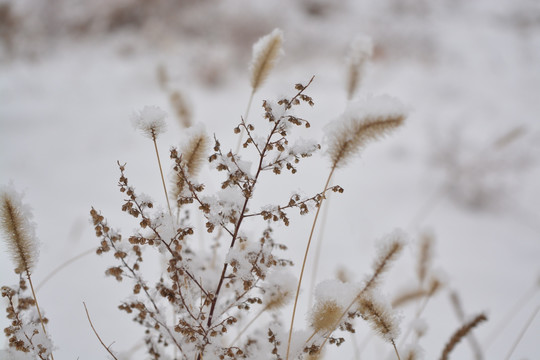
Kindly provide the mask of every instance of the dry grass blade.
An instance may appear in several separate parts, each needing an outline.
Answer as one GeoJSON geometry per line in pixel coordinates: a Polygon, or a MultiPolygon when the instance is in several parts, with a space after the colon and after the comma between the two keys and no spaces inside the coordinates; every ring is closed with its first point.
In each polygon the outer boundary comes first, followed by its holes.
{"type": "Polygon", "coordinates": [[[536,307],[536,308],[530,316],[526,323],[520,332],[520,333],[509,351],[505,359],[509,360],[512,354],[527,331],[529,327],[540,310],[540,305],[536,307]]]}
{"type": "Polygon", "coordinates": [[[470,321],[466,323],[455,332],[445,346],[441,355],[440,360],[449,360],[449,355],[458,343],[474,328],[482,322],[487,320],[486,314],[479,314],[470,321]]]}

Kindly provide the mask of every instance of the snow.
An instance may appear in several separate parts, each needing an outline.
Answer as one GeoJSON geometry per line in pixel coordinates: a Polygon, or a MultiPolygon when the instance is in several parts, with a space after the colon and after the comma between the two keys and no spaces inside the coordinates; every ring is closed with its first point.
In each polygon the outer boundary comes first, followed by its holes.
{"type": "MultiPolygon", "coordinates": [[[[266,125],[260,116],[262,99],[275,99],[277,94],[291,94],[293,84],[317,76],[308,91],[316,106],[294,110],[313,125],[304,136],[322,140],[323,126],[346,108],[343,62],[350,39],[362,32],[374,39],[373,60],[365,72],[360,93],[389,94],[414,109],[401,130],[369,147],[336,174],[333,182],[346,190],[331,197],[317,280],[332,278],[336,268],[345,266],[357,281],[370,272],[375,240],[395,227],[405,228],[413,240],[381,282],[385,292],[415,281],[414,237],[426,227],[432,229],[436,240],[433,266],[447,272],[450,286],[460,293],[467,316],[486,310],[490,319],[474,331],[482,346],[517,300],[531,288],[535,289],[485,352],[486,359],[506,354],[540,300],[538,288],[539,224],[539,148],[540,39],[538,2],[525,0],[408,2],[321,2],[317,10],[308,2],[270,4],[225,0],[217,6],[169,13],[192,18],[181,30],[162,20],[144,24],[144,35],[99,33],[100,26],[91,37],[74,39],[64,32],[56,41],[33,30],[10,61],[4,47],[0,52],[0,172],[3,185],[11,178],[34,210],[38,236],[44,242],[34,274],[38,284],[62,262],[99,245],[87,220],[90,207],[102,210],[111,225],[126,234],[137,224],[119,212],[123,197],[117,190],[118,171],[116,161],[127,162],[126,171],[131,183],[164,205],[153,145],[134,132],[129,125],[130,112],[152,103],[170,113],[174,112],[155,78],[155,68],[162,62],[170,71],[171,84],[187,92],[193,101],[194,117],[219,138],[224,151],[237,145],[231,129],[241,121],[250,92],[247,67],[252,42],[278,25],[284,32],[286,54],[254,98],[250,120],[260,132],[266,125]],[[507,147],[495,151],[492,142],[520,125],[526,132],[507,147]],[[483,164],[485,171],[468,173],[453,182],[451,163],[462,169],[483,164]]],[[[130,350],[143,336],[141,329],[115,307],[130,293],[130,286],[102,276],[112,260],[91,254],[59,271],[39,292],[40,304],[47,312],[56,358],[96,359],[107,356],[89,327],[81,302],[86,300],[101,337],[118,352],[130,350]]],[[[268,176],[256,187],[262,192],[248,207],[259,210],[261,204],[286,204],[292,187],[310,195],[321,190],[328,167],[323,151],[304,161],[295,175],[268,176]]],[[[422,317],[429,326],[420,343],[427,359],[437,357],[451,334],[461,325],[454,315],[445,288],[429,302],[422,317]]],[[[313,214],[303,217],[291,215],[291,226],[274,229],[276,240],[289,246],[286,256],[294,261],[297,276],[313,214]]],[[[516,349],[513,359],[534,359],[539,351],[537,336],[540,326],[537,316],[516,349]]],[[[168,147],[177,143],[185,131],[169,118],[158,143],[164,164],[168,147]]],[[[0,253],[0,282],[6,285],[17,281],[3,244],[0,253]]],[[[310,290],[303,286],[295,330],[309,334],[305,317],[310,290]]],[[[198,179],[206,184],[207,195],[220,189],[220,175],[205,167],[198,179]]],[[[352,342],[347,338],[342,347],[327,349],[327,358],[353,358],[352,342]]],[[[29,19],[45,18],[30,0],[16,4],[29,19]]],[[[391,349],[373,341],[361,357],[379,358],[391,349]]],[[[210,251],[213,234],[195,233],[193,241],[210,251]]],[[[463,341],[452,354],[455,358],[472,359],[471,349],[463,341]]],[[[356,340],[361,343],[370,330],[359,324],[356,340]]],[[[229,244],[220,244],[216,263],[222,263],[229,244]]],[[[405,308],[403,325],[407,325],[417,308],[405,308]]],[[[61,20],[64,13],[53,8],[47,14],[61,20]]],[[[7,325],[3,306],[0,310],[0,328],[7,325]]],[[[148,259],[147,268],[161,269],[159,262],[148,259]]],[[[290,305],[281,311],[285,324],[290,316],[290,305]]],[[[260,223],[250,219],[245,225],[260,229],[260,223]]],[[[144,358],[141,351],[129,358],[144,358]]]]}
{"type": "Polygon", "coordinates": [[[132,117],[132,122],[135,128],[141,131],[143,134],[151,139],[157,138],[158,136],[166,131],[166,124],[164,120],[167,115],[163,110],[156,106],[145,106],[144,108],[136,113],[132,117]]]}

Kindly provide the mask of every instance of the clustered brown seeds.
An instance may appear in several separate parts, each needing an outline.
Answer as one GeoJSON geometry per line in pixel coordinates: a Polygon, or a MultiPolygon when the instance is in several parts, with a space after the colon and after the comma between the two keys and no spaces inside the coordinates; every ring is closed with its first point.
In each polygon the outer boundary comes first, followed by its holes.
{"type": "MultiPolygon", "coordinates": [[[[46,360],[45,354],[47,350],[42,344],[34,344],[33,337],[39,333],[39,322],[35,323],[34,329],[32,333],[27,333],[23,331],[24,339],[19,338],[24,325],[23,320],[25,314],[36,306],[35,300],[31,297],[22,297],[19,292],[25,285],[25,280],[21,277],[21,286],[18,291],[7,286],[1,287],[1,295],[7,299],[8,305],[6,308],[6,317],[10,321],[10,325],[4,329],[4,333],[8,340],[8,346],[22,352],[27,353],[34,351],[37,353],[39,359],[46,360]]],[[[42,319],[45,324],[48,324],[48,319],[44,317],[42,319]]]]}

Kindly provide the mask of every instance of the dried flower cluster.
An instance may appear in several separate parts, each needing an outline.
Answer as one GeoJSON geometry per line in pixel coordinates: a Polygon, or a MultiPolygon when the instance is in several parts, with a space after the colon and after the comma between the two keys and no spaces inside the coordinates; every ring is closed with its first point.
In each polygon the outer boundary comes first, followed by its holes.
{"type": "MultiPolygon", "coordinates": [[[[314,305],[308,310],[306,330],[299,330],[294,321],[307,257],[321,207],[330,192],[344,192],[339,185],[329,186],[335,171],[345,165],[370,142],[382,138],[403,124],[408,110],[398,101],[388,96],[369,96],[351,103],[342,116],[326,128],[326,152],[330,161],[330,172],[321,191],[307,196],[295,192],[279,200],[281,193],[276,192],[275,202],[254,209],[262,176],[278,176],[286,172],[297,173],[303,160],[321,149],[319,142],[305,139],[291,140],[291,133],[310,128],[310,122],[296,114],[304,105],[313,106],[315,101],[307,94],[312,78],[306,84],[295,84],[292,96],[263,101],[263,120],[248,121],[247,113],[232,130],[238,135],[240,147],[234,151],[208,136],[203,126],[186,121],[185,138],[181,145],[170,149],[171,173],[168,177],[171,191],[167,191],[156,140],[166,127],[164,110],[148,105],[134,116],[134,124],[154,144],[168,210],[164,212],[150,196],[137,191],[128,178],[126,165],[119,162],[118,190],[125,196],[120,209],[137,223],[137,229],[128,236],[113,228],[99,210],[91,207],[90,216],[98,242],[97,255],[110,255],[114,262],[104,273],[120,282],[129,281],[132,293],[117,307],[144,328],[144,346],[147,359],[217,360],[236,359],[255,360],[324,359],[326,344],[339,346],[345,342],[344,333],[355,334],[358,319],[370,323],[374,333],[391,345],[398,359],[419,359],[423,353],[418,342],[427,330],[421,314],[430,299],[444,287],[444,277],[432,270],[433,236],[421,237],[416,268],[417,284],[400,294],[391,303],[380,291],[383,278],[408,243],[408,235],[397,229],[378,241],[371,274],[357,284],[344,277],[320,282],[314,294],[314,305]],[[314,216],[299,277],[292,270],[292,261],[282,256],[289,239],[277,241],[273,228],[278,225],[290,226],[292,211],[314,216]],[[403,332],[396,309],[413,302],[419,305],[412,325],[403,332]],[[145,258],[153,253],[162,261],[163,271],[158,274],[145,271],[145,258]],[[219,175],[200,181],[199,175],[206,164],[219,175]],[[211,246],[201,247],[198,239],[207,233],[214,239],[211,246]],[[208,190],[208,183],[217,178],[220,189],[214,193],[208,190]],[[406,344],[411,331],[416,332],[416,339],[406,344]],[[294,298],[292,317],[287,313],[294,298]],[[205,226],[197,226],[201,218],[205,226]]],[[[8,248],[12,253],[19,282],[17,287],[2,287],[2,296],[7,299],[7,315],[11,325],[4,330],[9,342],[8,354],[18,353],[29,354],[28,359],[53,359],[52,343],[45,329],[46,319],[40,312],[30,275],[37,258],[37,242],[30,213],[16,192],[3,190],[0,197],[1,225],[8,248]]],[[[281,30],[275,30],[255,44],[250,69],[251,97],[262,84],[282,52],[283,36],[281,30]]],[[[357,91],[365,62],[372,53],[371,41],[361,38],[351,48],[349,98],[357,91]]],[[[446,359],[457,343],[485,318],[482,314],[466,324],[455,333],[443,351],[442,359],[446,359]]],[[[90,326],[109,355],[118,359],[111,347],[105,345],[93,325],[85,305],[90,326]]],[[[165,70],[158,73],[162,89],[168,90],[165,70]]],[[[184,107],[179,94],[175,99],[178,113],[184,107]]]]}

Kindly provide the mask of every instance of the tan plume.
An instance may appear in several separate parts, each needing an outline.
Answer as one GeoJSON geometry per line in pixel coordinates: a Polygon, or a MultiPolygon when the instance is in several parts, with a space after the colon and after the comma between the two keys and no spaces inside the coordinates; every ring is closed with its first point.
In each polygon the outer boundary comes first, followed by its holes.
{"type": "Polygon", "coordinates": [[[368,321],[374,331],[378,334],[386,341],[393,343],[399,334],[400,331],[398,318],[389,304],[382,301],[382,296],[371,291],[365,293],[360,297],[358,299],[358,309],[364,319],[368,321]]]}
{"type": "MultiPolygon", "coordinates": [[[[35,292],[31,276],[32,269],[37,261],[38,251],[38,242],[35,233],[35,225],[31,222],[32,214],[29,207],[22,202],[22,194],[17,193],[12,185],[1,188],[0,193],[0,225],[3,231],[3,235],[16,266],[14,271],[18,274],[26,273],[26,277],[28,280],[40,321],[43,334],[47,336],[45,324],[35,292]]],[[[50,353],[51,360],[54,360],[54,355],[50,353]]]]}
{"type": "Polygon", "coordinates": [[[283,39],[283,32],[279,29],[274,29],[271,33],[259,39],[253,46],[252,60],[249,67],[251,84],[253,93],[257,91],[262,84],[266,79],[280,57],[283,53],[282,47],[283,39]]]}
{"type": "Polygon", "coordinates": [[[327,300],[316,303],[311,316],[311,325],[314,330],[319,331],[333,331],[340,319],[343,312],[343,308],[336,303],[335,301],[331,300],[327,300]]]}
{"type": "MultiPolygon", "coordinates": [[[[182,158],[182,165],[184,169],[184,175],[192,177],[197,175],[206,159],[207,154],[210,142],[208,137],[202,126],[197,126],[191,129],[191,134],[188,138],[187,142],[181,146],[180,150],[182,158]]],[[[175,175],[173,193],[174,197],[178,198],[184,189],[185,185],[185,180],[183,177],[182,172],[177,172],[175,175]]]]}
{"type": "Polygon", "coordinates": [[[176,90],[170,93],[169,99],[171,104],[182,127],[187,128],[192,125],[192,111],[184,95],[180,91],[176,90]]]}
{"type": "Polygon", "coordinates": [[[412,301],[417,300],[424,297],[428,295],[429,293],[427,290],[423,289],[419,288],[421,289],[413,289],[406,291],[402,292],[402,293],[397,295],[392,301],[392,307],[395,307],[394,308],[403,306],[408,303],[412,301]]]}
{"type": "Polygon", "coordinates": [[[22,195],[18,193],[10,186],[2,189],[0,197],[1,226],[3,231],[3,236],[13,259],[15,263],[15,272],[19,274],[26,272],[30,274],[37,260],[37,240],[35,234],[35,226],[31,221],[32,215],[28,207],[21,202],[22,195]]]}
{"type": "Polygon", "coordinates": [[[419,244],[419,250],[417,267],[417,271],[418,277],[420,284],[423,284],[426,278],[430,265],[433,255],[434,235],[428,232],[421,233],[419,244]]]}
{"type": "Polygon", "coordinates": [[[367,62],[372,55],[373,51],[373,45],[371,39],[365,36],[357,36],[351,43],[346,61],[347,65],[347,93],[348,99],[353,98],[362,81],[364,74],[364,69],[367,62]]]}
{"type": "Polygon", "coordinates": [[[370,141],[374,141],[383,137],[402,125],[406,117],[406,111],[404,106],[397,100],[388,96],[383,95],[381,96],[374,96],[352,104],[342,117],[327,127],[327,135],[329,144],[328,153],[331,159],[333,168],[338,168],[342,166],[354,155],[362,150],[370,141]]]}
{"type": "Polygon", "coordinates": [[[444,348],[440,358],[441,360],[445,360],[449,359],[449,355],[458,343],[468,334],[472,331],[472,329],[482,322],[487,320],[486,314],[479,314],[470,321],[464,324],[463,326],[456,330],[444,348]]]}
{"type": "Polygon", "coordinates": [[[396,229],[391,233],[377,243],[377,254],[372,265],[374,271],[373,273],[364,286],[362,292],[368,292],[376,286],[380,279],[382,274],[386,272],[389,268],[391,263],[396,259],[403,249],[406,243],[407,235],[402,230],[396,229]]]}

